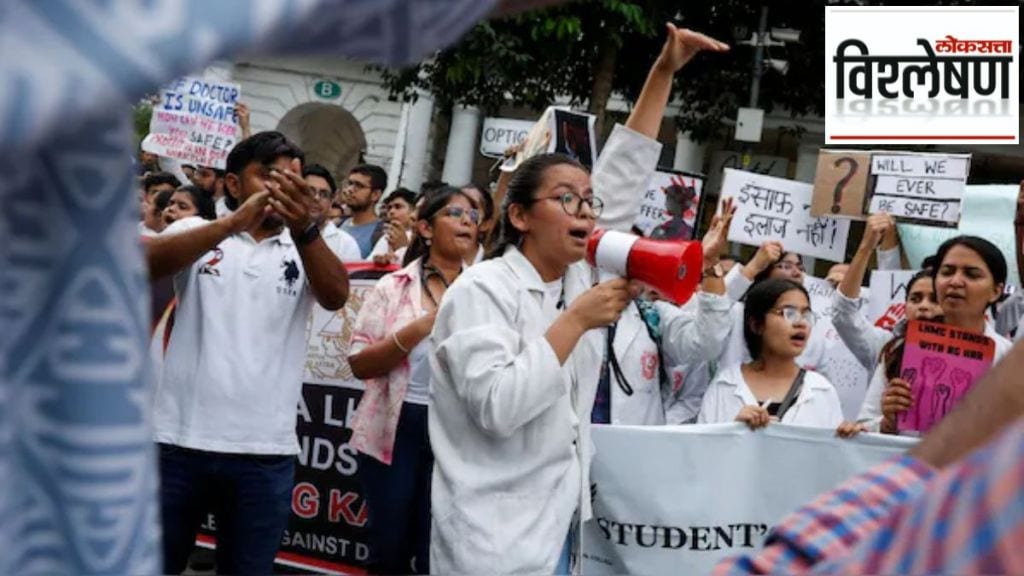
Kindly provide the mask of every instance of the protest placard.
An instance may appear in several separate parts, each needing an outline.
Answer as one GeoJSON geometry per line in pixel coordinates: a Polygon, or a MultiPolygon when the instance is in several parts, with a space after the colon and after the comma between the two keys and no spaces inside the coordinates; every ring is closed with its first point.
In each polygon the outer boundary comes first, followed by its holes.
{"type": "Polygon", "coordinates": [[[811,216],[810,209],[813,188],[810,184],[726,168],[722,188],[722,197],[734,197],[736,212],[729,231],[728,240],[759,247],[766,240],[780,240],[786,251],[837,262],[844,262],[850,221],[825,217],[817,218],[811,216]]]}
{"type": "Polygon", "coordinates": [[[178,159],[191,164],[224,169],[226,157],[237,141],[239,133],[238,120],[235,110],[240,93],[239,85],[185,76],[160,90],[160,102],[154,106],[149,134],[142,143],[143,150],[162,156],[178,159]]]}
{"type": "Polygon", "coordinates": [[[592,167],[597,157],[596,139],[594,133],[595,115],[549,106],[521,141],[522,145],[518,153],[503,163],[499,169],[506,172],[512,172],[525,160],[541,153],[560,153],[577,160],[588,167],[592,167]]]}
{"type": "Polygon", "coordinates": [[[995,343],[983,334],[964,330],[949,325],[927,322],[911,321],[908,325],[900,377],[910,385],[913,402],[911,409],[900,413],[896,420],[899,431],[926,432],[949,412],[970,388],[991,366],[994,360],[995,343]]]}
{"type": "Polygon", "coordinates": [[[506,150],[512,146],[521,142],[526,138],[533,125],[532,121],[493,117],[486,117],[483,123],[480,142],[480,151],[481,155],[492,158],[502,158],[506,150]]]}
{"type": "Polygon", "coordinates": [[[1020,284],[1016,257],[1014,221],[1019,184],[1001,185],[968,185],[963,198],[962,215],[957,228],[943,228],[910,224],[898,224],[898,230],[903,248],[912,267],[919,267],[924,258],[933,254],[944,240],[960,234],[968,234],[980,236],[992,242],[999,248],[1006,260],[1009,270],[1007,282],[1016,286],[1020,284]]]}
{"type": "Polygon", "coordinates": [[[868,320],[885,329],[890,329],[905,317],[905,304],[909,281],[917,272],[910,270],[874,270],[871,275],[870,282],[870,296],[868,310],[868,320]]]}
{"type": "Polygon", "coordinates": [[[886,212],[899,219],[930,222],[954,227],[960,219],[961,205],[969,169],[970,155],[906,154],[875,154],[871,155],[871,173],[875,180],[870,205],[871,213],[886,212]]]}
{"type": "Polygon", "coordinates": [[[812,216],[843,216],[861,220],[865,217],[865,201],[867,194],[869,169],[871,158],[868,152],[831,150],[820,150],[814,182],[814,190],[811,211],[812,216]]]}
{"type": "Polygon", "coordinates": [[[633,225],[646,236],[658,239],[685,240],[693,240],[699,217],[703,188],[703,177],[687,173],[660,169],[652,174],[641,203],[639,213],[633,225]]]}

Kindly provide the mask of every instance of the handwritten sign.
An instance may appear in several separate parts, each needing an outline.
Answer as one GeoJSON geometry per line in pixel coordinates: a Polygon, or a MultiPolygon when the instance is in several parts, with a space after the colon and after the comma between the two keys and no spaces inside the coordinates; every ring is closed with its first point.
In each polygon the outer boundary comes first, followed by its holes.
{"type": "Polygon", "coordinates": [[[955,226],[961,215],[961,205],[969,169],[970,155],[949,155],[873,154],[871,158],[871,174],[876,178],[870,205],[870,212],[887,212],[898,218],[919,221],[935,222],[955,226]]]}
{"type": "Polygon", "coordinates": [[[224,169],[226,157],[237,141],[239,133],[238,121],[235,109],[240,94],[239,85],[191,77],[178,79],[160,91],[160,103],[154,107],[149,134],[142,143],[142,148],[148,152],[181,160],[187,163],[224,169]]]}
{"type": "Polygon", "coordinates": [[[692,240],[694,238],[702,195],[704,181],[702,177],[686,173],[663,170],[657,170],[650,178],[640,206],[639,213],[634,224],[645,236],[660,239],[692,240]]]}
{"type": "Polygon", "coordinates": [[[849,220],[811,217],[810,210],[813,188],[810,184],[726,168],[722,188],[722,197],[731,196],[735,199],[736,213],[729,230],[728,240],[755,246],[769,240],[779,240],[786,250],[804,255],[837,262],[844,261],[849,229],[849,220]]]}
{"type": "Polygon", "coordinates": [[[949,412],[970,388],[991,366],[994,360],[995,346],[993,341],[985,335],[938,323],[912,321],[909,325],[901,368],[901,378],[910,384],[913,401],[912,408],[899,414],[897,424],[900,431],[926,432],[949,412]]]}
{"type": "Polygon", "coordinates": [[[967,185],[963,199],[962,214],[958,227],[954,229],[910,224],[898,224],[901,243],[912,267],[918,267],[924,258],[935,253],[939,245],[947,239],[960,234],[969,234],[984,237],[998,246],[1009,265],[1008,284],[1019,285],[1019,278],[1016,259],[1014,222],[1019,184],[1001,185],[967,185]]]}
{"type": "Polygon", "coordinates": [[[905,304],[910,280],[917,271],[897,270],[874,270],[871,275],[870,284],[870,296],[868,310],[868,319],[884,329],[890,329],[905,318],[905,304]]]}
{"type": "Polygon", "coordinates": [[[843,216],[861,220],[865,217],[865,199],[867,195],[868,180],[871,155],[865,152],[822,150],[819,154],[814,183],[814,190],[811,211],[812,216],[843,216]]]}
{"type": "Polygon", "coordinates": [[[705,189],[708,197],[717,197],[721,190],[725,169],[729,168],[784,178],[787,176],[790,161],[784,157],[764,155],[746,155],[747,162],[744,166],[744,153],[724,150],[713,153],[705,189]]]}

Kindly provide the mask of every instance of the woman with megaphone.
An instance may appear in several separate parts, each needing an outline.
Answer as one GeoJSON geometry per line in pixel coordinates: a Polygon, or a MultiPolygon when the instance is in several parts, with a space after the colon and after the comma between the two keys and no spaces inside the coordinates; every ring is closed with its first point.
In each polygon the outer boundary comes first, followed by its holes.
{"type": "MultiPolygon", "coordinates": [[[[595,270],[583,262],[590,234],[624,203],[637,203],[660,154],[660,143],[631,128],[636,110],[625,126],[616,126],[595,168],[593,180],[581,164],[558,154],[542,154],[523,161],[510,178],[501,211],[501,234],[491,258],[466,270],[446,293],[435,322],[431,362],[433,394],[428,424],[435,458],[432,495],[431,569],[439,573],[568,573],[572,534],[590,515],[590,418],[605,348],[606,326],[616,321],[637,292],[622,278],[594,285],[595,270]]],[[[669,78],[700,50],[724,50],[727,46],[705,36],[669,25],[669,38],[648,78],[669,78]]],[[[645,106],[643,93],[636,108],[645,106]]]]}

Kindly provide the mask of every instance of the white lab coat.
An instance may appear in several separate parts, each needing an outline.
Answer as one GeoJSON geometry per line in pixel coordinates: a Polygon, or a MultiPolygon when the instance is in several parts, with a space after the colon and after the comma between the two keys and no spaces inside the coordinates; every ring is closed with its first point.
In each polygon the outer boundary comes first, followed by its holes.
{"type": "MultiPolygon", "coordinates": [[[[837,428],[843,420],[843,416],[838,394],[830,382],[824,377],[812,371],[807,371],[799,396],[782,418],[781,423],[823,428],[837,428]]],[[[698,419],[698,423],[721,423],[734,421],[744,406],[759,404],[744,378],[739,364],[720,370],[706,392],[698,419]]]]}
{"type": "MultiPolygon", "coordinates": [[[[435,462],[432,484],[431,568],[439,574],[553,573],[577,509],[583,521],[590,519],[589,474],[591,451],[589,424],[607,333],[603,330],[587,331],[562,366],[544,335],[554,321],[553,304],[536,269],[516,248],[510,248],[503,256],[469,267],[444,294],[432,334],[432,401],[428,423],[435,462]]],[[[657,165],[660,144],[622,126],[616,126],[594,171],[592,182],[607,204],[598,226],[636,213],[648,178],[657,165]]],[[[570,266],[563,280],[567,305],[592,286],[596,273],[582,261],[570,266]]]]}
{"type": "MultiPolygon", "coordinates": [[[[613,374],[610,383],[612,401],[611,423],[629,425],[661,425],[666,423],[667,411],[675,402],[681,391],[673,388],[671,376],[663,388],[659,378],[658,351],[636,306],[631,304],[624,312],[618,324],[614,342],[614,350],[624,375],[633,390],[633,395],[627,395],[617,383],[613,374]]],[[[729,310],[732,303],[724,296],[700,292],[680,308],[667,302],[655,302],[659,315],[663,357],[667,366],[671,367],[690,362],[706,362],[718,357],[729,334],[729,310]]]]}
{"type": "MultiPolygon", "coordinates": [[[[871,432],[879,432],[882,418],[881,401],[885,389],[888,384],[888,379],[886,378],[884,365],[879,362],[876,365],[870,381],[866,395],[857,418],[858,422],[866,425],[871,432]]],[[[986,323],[984,334],[994,340],[995,350],[993,365],[1001,360],[1010,350],[1013,346],[1012,342],[1003,336],[997,333],[995,329],[990,323],[986,323]]]]}

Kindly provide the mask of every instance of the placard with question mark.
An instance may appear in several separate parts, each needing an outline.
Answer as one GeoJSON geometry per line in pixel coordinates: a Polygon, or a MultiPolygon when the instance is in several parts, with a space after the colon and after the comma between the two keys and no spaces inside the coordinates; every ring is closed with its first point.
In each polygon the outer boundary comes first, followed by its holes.
{"type": "Polygon", "coordinates": [[[818,217],[825,216],[858,219],[866,219],[865,199],[868,191],[868,180],[871,155],[865,151],[822,150],[819,154],[815,178],[811,209],[811,215],[818,217]]]}

